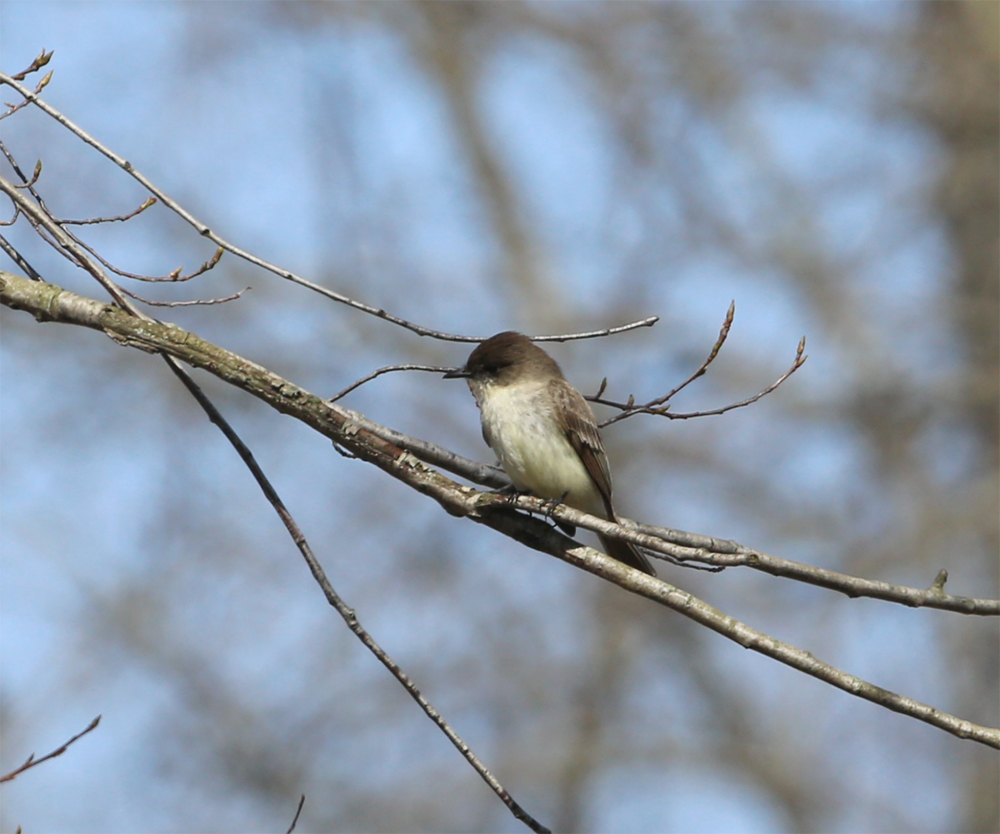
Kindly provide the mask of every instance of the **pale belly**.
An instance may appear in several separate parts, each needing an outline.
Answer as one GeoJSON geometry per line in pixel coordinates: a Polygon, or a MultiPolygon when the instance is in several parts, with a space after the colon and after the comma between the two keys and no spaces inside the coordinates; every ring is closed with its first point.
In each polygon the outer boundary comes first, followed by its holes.
{"type": "Polygon", "coordinates": [[[545,400],[539,400],[538,391],[510,391],[500,388],[492,391],[481,409],[485,431],[502,466],[518,489],[529,490],[538,497],[559,499],[567,493],[565,500],[568,505],[599,516],[605,515],[602,499],[587,470],[573,447],[545,408],[540,406],[545,400]]]}

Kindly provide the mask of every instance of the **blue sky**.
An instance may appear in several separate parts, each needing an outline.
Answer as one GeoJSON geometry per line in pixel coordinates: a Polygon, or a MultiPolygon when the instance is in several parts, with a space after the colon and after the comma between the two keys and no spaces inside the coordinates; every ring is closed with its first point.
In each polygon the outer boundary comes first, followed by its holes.
{"type": "MultiPolygon", "coordinates": [[[[592,390],[612,367],[617,393],[665,391],[698,365],[734,298],[738,319],[722,358],[677,407],[697,409],[751,394],[785,370],[805,333],[810,361],[774,398],[726,418],[608,432],[623,499],[647,520],[724,536],[835,568],[873,530],[893,541],[906,513],[884,489],[870,443],[838,410],[859,388],[892,376],[932,387],[958,366],[958,348],[940,312],[952,264],[943,230],[911,207],[939,163],[935,141],[917,127],[875,119],[864,103],[882,69],[840,55],[813,90],[764,85],[715,123],[672,99],[662,103],[660,139],[676,145],[700,192],[746,239],[738,252],[690,240],[683,194],[670,177],[631,168],[574,63],[547,41],[516,40],[492,59],[480,102],[495,150],[521,199],[520,218],[539,246],[540,282],[564,301],[556,311],[520,296],[505,279],[503,256],[445,102],[404,40],[374,18],[307,28],[262,23],[267,7],[235,4],[5,2],[2,35],[3,71],[19,71],[43,48],[55,50],[47,99],[237,245],[340,291],[443,330],[478,333],[580,329],[658,313],[659,327],[626,340],[552,348],[578,386],[592,390]],[[837,288],[807,283],[775,245],[813,239],[837,288]],[[852,531],[836,539],[796,525],[798,511],[852,531]],[[850,301],[848,323],[838,327],[823,294],[850,301]],[[788,501],[787,525],[769,513],[764,492],[788,501]],[[895,247],[869,255],[866,246],[904,228],[895,247]],[[871,358],[845,361],[862,344],[871,358]]],[[[341,789],[330,803],[397,791],[480,789],[426,723],[338,627],[239,463],[153,358],[121,352],[87,332],[54,334],[5,310],[2,415],[6,435],[3,464],[3,634],[4,762],[56,746],[102,712],[102,726],[66,755],[6,786],[3,824],[37,831],[258,830],[288,825],[281,801],[236,790],[225,778],[224,738],[209,745],[194,679],[238,694],[228,717],[253,716],[253,743],[294,738],[311,750],[297,785],[341,789]],[[204,784],[185,770],[186,742],[203,769],[204,784]],[[412,781],[409,762],[426,755],[426,781],[412,781]],[[152,638],[165,653],[136,649],[152,638]]],[[[520,547],[447,517],[356,462],[341,461],[321,438],[208,381],[304,526],[341,589],[379,639],[414,665],[486,757],[526,755],[496,724],[503,713],[518,740],[559,712],[519,720],[513,675],[507,713],[480,705],[500,621],[524,658],[571,662],[600,631],[578,600],[597,597],[592,585],[520,547]],[[460,593],[439,576],[461,576],[460,593]]],[[[735,681],[752,680],[762,724],[803,734],[802,769],[828,767],[856,809],[828,818],[840,830],[874,830],[887,820],[938,830],[956,817],[951,738],[835,693],[720,640],[705,641],[705,657],[735,681]]],[[[587,810],[597,830],[790,831],[779,801],[741,776],[701,763],[690,771],[636,750],[692,735],[692,751],[713,741],[699,734],[697,688],[668,667],[657,627],[632,624],[647,666],[629,678],[628,694],[675,734],[641,739],[598,777],[587,810]],[[674,710],[643,696],[650,689],[680,699],[674,710]]],[[[466,350],[403,337],[228,258],[190,292],[202,298],[253,287],[236,305],[170,311],[164,316],[328,395],[378,364],[395,361],[461,362],[466,350]]],[[[729,610],[858,674],[946,708],[957,708],[934,615],[863,602],[833,608],[828,594],[728,572],[717,579],[678,577],[729,610]]],[[[77,216],[130,210],[145,196],[94,152],[79,150],[33,113],[5,122],[5,139],[26,165],[44,157],[43,189],[58,211],[77,216]]],[[[461,386],[399,376],[373,383],[346,403],[381,421],[485,459],[473,404],[461,386]]],[[[206,260],[213,248],[165,212],[91,233],[105,254],[132,271],[162,273],[206,260]]],[[[911,7],[888,3],[826,6],[874,30],[905,26],[911,7]]],[[[97,297],[97,287],[15,231],[52,282],[97,297]]],[[[936,566],[873,559],[889,580],[928,585],[936,566]]],[[[504,810],[487,811],[452,824],[514,830],[504,810]]],[[[514,784],[543,810],[554,800],[513,766],[514,784]]],[[[963,438],[945,429],[926,453],[951,461],[963,438]]],[[[940,555],[961,584],[961,554],[940,555]]],[[[557,683],[533,697],[559,700],[557,683]]]]}

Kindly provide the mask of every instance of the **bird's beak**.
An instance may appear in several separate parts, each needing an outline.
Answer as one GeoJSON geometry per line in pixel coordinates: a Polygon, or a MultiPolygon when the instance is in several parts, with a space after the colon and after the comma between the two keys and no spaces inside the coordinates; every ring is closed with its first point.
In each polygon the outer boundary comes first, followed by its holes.
{"type": "Polygon", "coordinates": [[[459,368],[446,372],[443,376],[443,378],[448,379],[467,378],[471,375],[465,367],[459,368]]]}

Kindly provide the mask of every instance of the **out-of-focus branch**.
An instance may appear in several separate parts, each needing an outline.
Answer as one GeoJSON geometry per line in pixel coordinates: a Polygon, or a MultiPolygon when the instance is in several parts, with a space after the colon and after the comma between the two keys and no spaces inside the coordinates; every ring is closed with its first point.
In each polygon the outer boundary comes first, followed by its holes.
{"type": "MultiPolygon", "coordinates": [[[[978,725],[877,686],[815,658],[810,653],[776,639],[741,622],[675,586],[632,569],[598,551],[577,544],[540,519],[517,513],[506,496],[482,493],[453,481],[418,460],[414,455],[361,427],[343,410],[254,363],[210,343],[176,326],[140,319],[101,302],[79,296],[52,285],[0,272],[0,304],[32,312],[38,319],[76,324],[105,332],[121,344],[151,352],[164,353],[205,370],[313,427],[360,458],[438,502],[448,513],[481,523],[535,549],[541,550],[676,611],[742,645],[857,696],[922,721],[957,736],[1000,749],[1000,730],[978,725]]],[[[537,512],[551,511],[559,517],[653,548],[666,547],[659,539],[616,525],[598,526],[599,519],[561,507],[549,509],[538,499],[518,498],[519,505],[537,512]]]]}
{"type": "Polygon", "coordinates": [[[524,222],[525,212],[519,204],[511,178],[507,176],[495,147],[494,136],[482,117],[479,85],[484,51],[482,42],[472,49],[467,41],[468,32],[467,17],[475,12],[475,4],[457,3],[412,3],[411,8],[423,25],[404,29],[414,38],[414,51],[438,85],[450,113],[455,136],[461,153],[474,173],[482,200],[498,240],[502,261],[501,271],[518,291],[512,295],[521,300],[522,309],[531,320],[538,310],[558,309],[553,289],[545,279],[544,258],[529,224],[524,222]]]}
{"type": "Polygon", "coordinates": [[[306,796],[302,794],[299,801],[295,814],[291,823],[285,834],[293,834],[296,827],[303,808],[306,796]]]}

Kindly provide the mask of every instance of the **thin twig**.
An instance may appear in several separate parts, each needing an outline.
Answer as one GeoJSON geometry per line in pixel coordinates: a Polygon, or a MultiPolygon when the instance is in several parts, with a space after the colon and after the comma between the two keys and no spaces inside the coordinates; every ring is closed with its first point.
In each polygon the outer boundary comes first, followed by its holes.
{"type": "MultiPolygon", "coordinates": [[[[26,180],[23,185],[17,187],[31,190],[40,177],[43,168],[41,160],[37,160],[30,180],[26,180]]],[[[19,175],[20,171],[18,171],[19,175]]]]}
{"type": "Polygon", "coordinates": [[[303,808],[306,796],[303,792],[300,798],[296,812],[289,828],[287,829],[286,834],[292,834],[294,831],[303,808]]]}
{"type": "MultiPolygon", "coordinates": [[[[650,317],[620,326],[572,334],[533,336],[529,337],[532,341],[541,342],[548,341],[561,342],[602,337],[629,331],[644,327],[651,327],[659,321],[660,316],[650,316],[650,317]]],[[[481,338],[476,341],[483,341],[481,338]]]]}
{"type": "MultiPolygon", "coordinates": [[[[64,224],[71,223],[79,224],[84,221],[62,221],[51,216],[39,195],[33,189],[31,193],[38,199],[39,204],[49,215],[55,223],[59,225],[74,242],[93,256],[105,267],[119,276],[150,283],[161,282],[179,283],[188,281],[212,269],[219,263],[224,250],[217,248],[213,256],[199,267],[188,274],[182,275],[182,267],[178,267],[166,276],[154,276],[132,273],[118,268],[75,234],[64,228],[64,224]]],[[[102,222],[120,219],[128,219],[138,214],[138,210],[130,215],[122,218],[97,218],[102,222]]],[[[143,204],[156,202],[156,198],[152,197],[143,204]]]]}
{"type": "Polygon", "coordinates": [[[444,373],[455,369],[450,367],[434,366],[414,364],[403,364],[382,367],[351,384],[330,398],[329,402],[335,402],[362,385],[384,374],[392,372],[413,370],[434,372],[439,373],[444,373]]]}
{"type": "Polygon", "coordinates": [[[44,229],[53,239],[43,238],[61,254],[91,274],[123,309],[138,317],[149,320],[151,318],[143,313],[129,300],[120,287],[105,274],[87,255],[79,243],[47,213],[42,206],[33,202],[20,192],[12,183],[0,176],[0,190],[9,197],[36,229],[44,229]]]}
{"type": "Polygon", "coordinates": [[[163,353],[168,365],[206,412],[209,418],[223,433],[236,450],[287,529],[328,601],[342,617],[349,628],[407,691],[425,713],[440,729],[481,777],[507,806],[515,817],[536,832],[550,832],[516,802],[435,707],[425,698],[412,680],[362,626],[355,613],[335,591],[302,532],[250,451],[214,405],[174,357],[163,353]]]}
{"type": "Polygon", "coordinates": [[[11,781],[21,773],[46,761],[61,755],[66,751],[68,747],[81,738],[95,729],[98,725],[101,719],[101,715],[98,715],[83,731],[75,735],[57,749],[36,760],[33,753],[27,759],[21,766],[10,772],[0,777],[0,783],[11,781]]]}
{"type": "MultiPolygon", "coordinates": [[[[0,115],[0,120],[4,119],[20,110],[31,101],[31,97],[26,97],[26,100],[17,104],[7,103],[8,110],[0,115]]],[[[51,70],[38,84],[31,95],[37,96],[46,85],[50,82],[53,75],[51,70]]],[[[22,85],[16,85],[19,87],[22,85]]]]}
{"type": "Polygon", "coordinates": [[[13,246],[2,236],[0,236],[0,248],[33,280],[42,281],[41,276],[13,246]]]}
{"type": "Polygon", "coordinates": [[[675,395],[706,373],[708,368],[718,355],[729,334],[735,315],[735,300],[733,300],[729,307],[716,342],[707,357],[702,364],[690,377],[655,403],[659,404],[669,402],[675,395]]]}
{"type": "Polygon", "coordinates": [[[86,225],[128,221],[158,202],[156,197],[149,197],[136,209],[129,214],[116,216],[102,217],[80,220],[58,219],[58,222],[62,225],[86,225]]]}
{"type": "Polygon", "coordinates": [[[176,301],[157,301],[145,298],[132,291],[129,290],[124,287],[120,287],[123,293],[134,299],[151,306],[166,307],[205,306],[220,304],[239,299],[245,292],[251,289],[249,286],[238,292],[228,296],[219,298],[176,301]]]}
{"type": "MultiPolygon", "coordinates": [[[[679,392],[706,373],[707,369],[717,356],[727,338],[735,317],[735,301],[732,301],[726,315],[717,340],[707,357],[696,371],[683,382],[665,395],[646,404],[646,407],[658,406],[668,402],[679,392]]],[[[597,395],[593,398],[587,398],[592,401],[607,405],[614,405],[618,407],[631,408],[635,399],[631,395],[626,406],[618,406],[607,401],[598,399],[602,394],[607,383],[607,379],[603,379],[597,395]]]]}
{"type": "Polygon", "coordinates": [[[358,412],[339,405],[338,409],[354,424],[409,452],[420,460],[443,469],[477,484],[499,490],[511,487],[512,483],[508,475],[498,466],[481,463],[464,457],[432,442],[410,436],[372,421],[358,412]]]}
{"type": "MultiPolygon", "coordinates": [[[[17,90],[26,100],[19,107],[31,102],[65,128],[106,157],[140,183],[164,205],[193,227],[201,235],[223,249],[246,261],[289,281],[309,289],[337,302],[374,316],[423,336],[448,341],[472,343],[485,341],[489,336],[470,336],[446,333],[419,325],[389,313],[384,309],[365,304],[303,278],[292,272],[256,256],[238,247],[219,236],[206,224],[196,218],[142,174],[127,160],[105,146],[38,96],[41,88],[33,92],[6,74],[0,73],[0,84],[5,84],[17,90]]],[[[604,330],[583,333],[531,337],[540,341],[581,339],[621,332],[654,324],[657,318],[651,317],[640,321],[604,330]]]]}
{"type": "MultiPolygon", "coordinates": [[[[13,155],[0,139],[0,150],[3,154],[14,171],[21,180],[24,188],[26,188],[41,202],[39,195],[35,191],[33,187],[42,169],[42,164],[40,160],[37,161],[34,171],[30,179],[24,174],[13,155]]],[[[15,220],[17,215],[15,213],[15,220]]]]}
{"type": "Polygon", "coordinates": [[[83,247],[102,263],[108,269],[120,276],[143,282],[152,283],[160,282],[177,283],[185,282],[197,277],[214,268],[219,262],[223,254],[223,248],[217,248],[212,257],[190,273],[182,275],[182,267],[178,267],[165,276],[154,276],[132,273],[116,267],[103,257],[93,248],[71,233],[68,233],[83,247]]]}
{"type": "Polygon", "coordinates": [[[808,357],[804,352],[806,340],[804,335],[797,346],[796,355],[790,368],[769,386],[747,399],[712,410],[682,413],[669,411],[669,405],[658,404],[664,400],[655,400],[643,405],[635,405],[630,397],[629,402],[624,404],[587,396],[588,400],[613,407],[622,409],[622,413],[600,423],[598,427],[602,428],[637,414],[650,414],[674,420],[718,415],[750,405],[772,392],[804,364],[808,357]]]}

